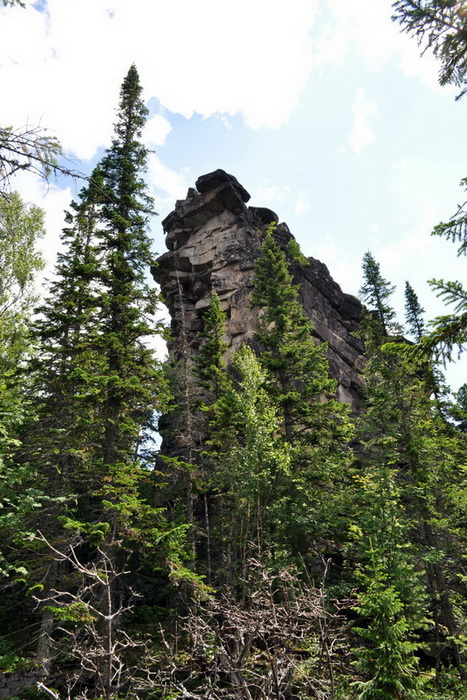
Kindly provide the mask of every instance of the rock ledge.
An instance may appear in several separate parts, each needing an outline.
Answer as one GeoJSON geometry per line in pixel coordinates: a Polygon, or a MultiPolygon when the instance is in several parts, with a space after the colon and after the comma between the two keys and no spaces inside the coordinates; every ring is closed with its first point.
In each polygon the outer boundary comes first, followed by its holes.
{"type": "MultiPolygon", "coordinates": [[[[243,343],[252,340],[257,328],[257,310],[250,307],[250,298],[253,287],[255,258],[259,255],[260,243],[259,231],[273,221],[278,221],[277,215],[269,209],[261,207],[247,207],[250,196],[236,178],[221,169],[198,178],[195,189],[189,188],[186,200],[177,201],[173,212],[162,222],[169,251],[160,257],[152,271],[155,279],[159,283],[172,320],[172,339],[169,343],[169,353],[176,359],[179,355],[179,339],[182,317],[185,321],[187,340],[191,352],[195,354],[199,344],[198,333],[203,327],[202,316],[209,304],[213,288],[217,291],[227,318],[227,338],[230,354],[243,343]]],[[[359,327],[361,308],[360,302],[352,296],[344,293],[330,275],[326,265],[310,257],[307,264],[293,263],[292,268],[295,280],[299,283],[301,300],[306,314],[313,320],[317,341],[326,342],[331,376],[338,381],[338,398],[357,408],[362,387],[363,343],[352,335],[359,327]]],[[[293,237],[285,223],[279,223],[277,227],[277,239],[283,247],[293,237]]]]}

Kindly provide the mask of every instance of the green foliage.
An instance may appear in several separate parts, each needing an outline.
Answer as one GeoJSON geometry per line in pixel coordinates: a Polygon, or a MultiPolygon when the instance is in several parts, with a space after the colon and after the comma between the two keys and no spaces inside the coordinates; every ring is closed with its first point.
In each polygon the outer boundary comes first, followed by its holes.
{"type": "Polygon", "coordinates": [[[401,331],[395,320],[395,312],[388,302],[390,297],[396,288],[381,276],[380,265],[369,251],[363,256],[362,266],[364,282],[360,290],[360,294],[364,303],[368,305],[372,314],[367,321],[367,329],[374,338],[376,342],[381,342],[382,338],[401,331]]]}
{"type": "Polygon", "coordinates": [[[404,31],[415,36],[424,51],[430,49],[440,61],[439,81],[441,85],[452,84],[463,89],[457,99],[465,94],[467,79],[467,46],[466,42],[467,22],[464,3],[459,0],[397,0],[392,4],[395,11],[393,19],[400,23],[404,31]]]}
{"type": "Polygon", "coordinates": [[[281,500],[287,497],[287,491],[284,487],[290,477],[290,447],[279,438],[280,422],[276,409],[265,387],[267,376],[250,348],[243,346],[236,354],[232,362],[232,368],[239,375],[236,385],[216,403],[216,420],[224,431],[224,448],[219,455],[214,480],[217,486],[234,503],[235,521],[231,523],[235,533],[234,537],[240,550],[254,548],[259,554],[268,553],[272,545],[271,531],[285,530],[287,522],[281,522],[281,500]]]}
{"type": "Polygon", "coordinates": [[[370,676],[368,680],[355,682],[359,700],[421,700],[423,696],[421,679],[417,672],[417,662],[414,653],[419,646],[408,638],[412,627],[404,614],[404,606],[394,585],[388,584],[385,572],[373,571],[368,590],[360,596],[357,612],[370,620],[368,628],[354,627],[354,631],[366,642],[367,646],[358,648],[356,652],[357,658],[354,664],[357,669],[365,675],[370,676]]]}
{"type": "Polygon", "coordinates": [[[260,347],[259,361],[269,374],[269,390],[282,415],[284,436],[289,442],[298,439],[311,444],[325,439],[326,431],[332,431],[332,423],[338,430],[340,416],[343,424],[343,407],[334,400],[336,385],[329,377],[325,345],[318,345],[313,335],[313,325],[305,315],[298,297],[298,288],[294,283],[285,254],[273,236],[274,227],[270,227],[266,234],[255,268],[256,274],[252,303],[260,309],[259,330],[255,337],[260,347]]]}
{"type": "Polygon", "coordinates": [[[414,290],[408,281],[405,282],[405,320],[409,327],[409,331],[418,343],[423,335],[425,331],[423,317],[424,310],[419,303],[418,298],[414,290]]]}
{"type": "Polygon", "coordinates": [[[309,542],[314,551],[327,546],[332,533],[342,529],[339,514],[345,512],[343,483],[346,478],[349,457],[348,442],[353,435],[346,406],[336,400],[336,382],[330,379],[325,344],[317,344],[312,323],[305,315],[299,299],[299,290],[292,277],[286,255],[274,237],[274,227],[270,227],[265,236],[256,266],[255,286],[252,297],[253,304],[259,308],[259,330],[254,339],[259,345],[258,359],[266,374],[266,387],[281,420],[279,437],[290,446],[291,462],[291,477],[282,497],[281,516],[284,525],[277,530],[286,533],[287,546],[298,555],[303,556],[303,542],[309,542]]]}
{"type": "Polygon", "coordinates": [[[462,675],[462,669],[459,621],[464,613],[455,611],[456,586],[451,573],[452,558],[459,560],[462,549],[459,526],[462,519],[456,499],[459,465],[463,463],[463,440],[445,422],[437,401],[431,399],[433,376],[427,364],[416,362],[401,343],[387,343],[380,347],[373,347],[366,368],[366,406],[359,422],[358,435],[361,445],[355,481],[357,488],[354,497],[356,509],[354,528],[360,551],[353,555],[359,561],[362,614],[368,619],[364,632],[357,630],[365,644],[356,651],[358,667],[368,678],[357,686],[364,698],[399,697],[397,687],[387,683],[388,679],[403,685],[408,697],[418,697],[417,675],[412,686],[404,676],[404,669],[415,669],[414,654],[416,640],[414,633],[423,631],[428,608],[426,596],[430,599],[429,607],[433,616],[429,626],[436,628],[440,642],[438,653],[451,647],[452,658],[462,675]],[[440,632],[440,624],[453,635],[451,641],[440,632]],[[387,673],[384,669],[388,663],[394,663],[393,671],[387,673]],[[425,595],[420,584],[426,582],[425,595]],[[388,618],[392,605],[394,615],[388,618]]]}
{"type": "Polygon", "coordinates": [[[24,204],[16,191],[7,197],[0,197],[0,268],[2,272],[0,283],[0,365],[3,372],[12,367],[16,369],[26,350],[27,342],[27,325],[34,305],[37,300],[34,284],[35,276],[43,267],[42,255],[37,251],[37,242],[43,235],[43,211],[37,207],[24,204]]]}
{"type": "MultiPolygon", "coordinates": [[[[355,521],[352,527],[358,551],[357,578],[360,589],[356,611],[367,624],[354,626],[354,630],[364,643],[355,648],[355,666],[365,679],[354,684],[359,693],[359,700],[367,700],[420,697],[420,680],[416,673],[417,663],[414,653],[419,646],[414,640],[414,633],[424,626],[425,597],[415,565],[416,548],[410,541],[408,520],[402,504],[402,483],[399,487],[398,469],[407,469],[407,449],[412,460],[415,446],[406,444],[415,438],[408,425],[413,408],[414,388],[406,389],[408,377],[407,366],[401,367],[398,357],[383,349],[370,359],[367,371],[367,410],[360,420],[360,437],[362,441],[361,468],[355,475],[356,499],[355,521]]],[[[404,484],[410,490],[414,484],[404,484]]]]}
{"type": "Polygon", "coordinates": [[[2,544],[0,555],[0,572],[4,577],[25,572],[23,560],[16,555],[21,543],[30,537],[30,528],[24,522],[26,517],[41,507],[45,500],[37,482],[37,475],[32,465],[18,465],[15,461],[15,455],[21,444],[19,437],[22,427],[31,416],[31,408],[25,397],[27,383],[21,370],[31,353],[31,346],[28,336],[28,325],[36,298],[34,285],[36,273],[44,266],[36,247],[38,239],[43,235],[43,212],[39,208],[25,205],[16,192],[6,197],[0,197],[0,266],[2,273],[0,284],[0,529],[2,544]]]}
{"type": "Polygon", "coordinates": [[[43,610],[51,611],[55,619],[64,623],[70,623],[74,625],[92,623],[96,618],[95,613],[93,616],[90,606],[82,602],[76,602],[59,607],[49,606],[45,606],[43,610]]]}
{"type": "Polygon", "coordinates": [[[295,238],[291,238],[287,244],[286,249],[287,254],[296,262],[300,264],[307,264],[308,262],[307,258],[302,252],[298,243],[295,238]]]}
{"type": "Polygon", "coordinates": [[[225,341],[226,325],[226,319],[217,292],[213,289],[210,306],[203,316],[204,330],[198,334],[202,342],[195,359],[195,371],[199,379],[200,385],[209,393],[203,399],[209,401],[210,396],[214,399],[218,398],[221,392],[226,386],[227,379],[225,369],[225,363],[224,356],[229,344],[225,341]]]}

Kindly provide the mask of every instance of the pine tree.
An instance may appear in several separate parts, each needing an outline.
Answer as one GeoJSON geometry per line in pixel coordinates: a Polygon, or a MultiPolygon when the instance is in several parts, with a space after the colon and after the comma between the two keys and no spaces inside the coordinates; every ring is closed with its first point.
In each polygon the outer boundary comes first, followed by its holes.
{"type": "Polygon", "coordinates": [[[408,281],[405,282],[405,315],[406,323],[408,324],[411,335],[415,338],[416,342],[419,342],[425,331],[423,317],[424,310],[419,303],[418,298],[414,290],[408,281]]]}
{"type": "Polygon", "coordinates": [[[291,446],[294,478],[290,483],[290,491],[284,502],[284,519],[289,523],[288,534],[290,545],[298,552],[305,538],[312,547],[320,548],[320,543],[331,538],[331,532],[339,527],[337,513],[342,509],[338,502],[343,495],[338,483],[346,475],[348,455],[347,445],[352,433],[349,423],[347,408],[336,400],[336,382],[330,379],[325,344],[319,345],[314,337],[312,322],[305,315],[299,299],[299,290],[293,279],[286,255],[274,237],[274,226],[266,232],[256,267],[256,275],[252,301],[259,310],[259,329],[253,340],[258,343],[260,364],[267,373],[267,388],[280,417],[282,439],[291,446]]]}
{"type": "Polygon", "coordinates": [[[154,318],[157,296],[146,280],[147,269],[154,262],[147,227],[153,208],[143,178],[148,150],[139,142],[147,111],[141,99],[141,87],[136,69],[133,65],[123,81],[114,139],[67,218],[68,227],[63,231],[65,249],[59,260],[56,279],[37,326],[37,336],[43,351],[34,369],[39,418],[31,434],[34,460],[59,498],[58,505],[42,515],[40,546],[47,548],[41,559],[49,568],[43,573],[44,587],[41,597],[43,614],[39,662],[48,670],[51,647],[64,641],[54,637],[54,616],[61,621],[67,608],[75,624],[83,626],[74,644],[84,666],[95,669],[94,682],[102,697],[109,698],[125,680],[118,671],[131,644],[121,629],[121,620],[129,594],[125,561],[132,555],[138,568],[146,558],[141,552],[154,550],[159,532],[165,528],[161,515],[141,494],[151,475],[143,461],[154,425],[154,414],[164,400],[165,390],[158,361],[146,341],[158,330],[154,318]],[[72,610],[76,601],[90,614],[77,619],[72,610]],[[64,579],[57,562],[74,569],[73,576],[64,579]],[[79,591],[87,592],[78,602],[79,591]]]}
{"type": "Polygon", "coordinates": [[[397,697],[396,686],[400,682],[416,694],[417,688],[404,679],[405,669],[414,668],[415,633],[423,630],[423,618],[431,614],[439,642],[438,653],[449,651],[462,679],[463,658],[459,641],[460,621],[453,604],[459,590],[451,566],[461,555],[458,525],[457,484],[459,480],[458,464],[462,461],[462,441],[445,422],[436,401],[431,399],[433,380],[431,372],[417,364],[399,343],[386,343],[379,347],[373,346],[366,365],[366,406],[358,422],[359,447],[355,484],[359,487],[352,500],[357,504],[355,518],[361,549],[359,554],[362,614],[370,619],[367,630],[359,633],[366,640],[366,646],[356,653],[363,662],[358,668],[374,677],[358,687],[368,689],[369,697],[397,697]],[[388,670],[385,677],[374,670],[381,664],[381,674],[389,659],[386,653],[391,648],[395,652],[392,683],[388,670]],[[426,584],[426,603],[421,594],[421,581],[426,584]],[[449,630],[447,637],[441,630],[449,630]],[[416,571],[423,572],[422,579],[416,571]]]}
{"type": "Polygon", "coordinates": [[[371,252],[367,251],[363,257],[362,266],[364,282],[360,290],[360,294],[364,303],[369,305],[370,311],[374,314],[368,319],[367,324],[377,338],[389,336],[392,333],[401,331],[398,325],[395,321],[395,313],[388,301],[395,289],[381,274],[379,262],[377,262],[371,252]]]}
{"type": "Polygon", "coordinates": [[[204,398],[205,402],[219,398],[221,392],[226,386],[227,378],[225,370],[226,366],[224,356],[229,344],[225,341],[226,325],[226,318],[221,306],[220,300],[217,292],[213,290],[209,307],[203,316],[204,328],[199,334],[202,342],[195,359],[195,371],[200,381],[200,386],[210,395],[204,398]]]}
{"type": "Polygon", "coordinates": [[[260,347],[260,362],[269,373],[272,379],[270,386],[271,394],[280,406],[285,437],[290,442],[298,438],[311,443],[318,438],[318,430],[336,414],[342,415],[342,410],[335,400],[336,383],[329,378],[325,347],[315,341],[312,322],[306,317],[298,297],[298,289],[293,279],[286,256],[273,236],[274,228],[269,228],[265,235],[260,254],[255,266],[255,285],[252,297],[252,304],[260,309],[259,330],[255,337],[260,347]]]}

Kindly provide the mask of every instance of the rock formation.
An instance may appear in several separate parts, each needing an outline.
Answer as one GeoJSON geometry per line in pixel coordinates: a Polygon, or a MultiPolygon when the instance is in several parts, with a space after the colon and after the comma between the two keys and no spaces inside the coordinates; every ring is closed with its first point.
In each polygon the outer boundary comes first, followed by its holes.
{"type": "MultiPolygon", "coordinates": [[[[176,201],[175,210],[161,223],[167,235],[166,242],[169,251],[159,258],[153,274],[160,286],[172,320],[172,339],[169,343],[169,354],[177,359],[180,352],[179,338],[183,321],[188,350],[194,354],[199,344],[199,332],[203,327],[202,315],[209,305],[212,291],[216,289],[227,317],[227,339],[230,353],[246,341],[251,342],[257,329],[257,309],[251,308],[250,299],[254,281],[254,264],[260,249],[260,230],[279,218],[271,209],[246,206],[251,196],[235,178],[220,169],[197,179],[196,189],[189,188],[186,200],[176,201]]],[[[302,303],[306,313],[313,321],[317,340],[328,344],[328,356],[331,376],[338,381],[338,398],[356,407],[362,385],[361,371],[363,359],[363,344],[351,334],[358,329],[361,307],[358,299],[342,292],[339,286],[331,277],[325,265],[310,257],[305,265],[293,260],[291,270],[300,286],[302,303]]],[[[278,223],[276,237],[284,248],[293,237],[285,223],[278,223]]]]}

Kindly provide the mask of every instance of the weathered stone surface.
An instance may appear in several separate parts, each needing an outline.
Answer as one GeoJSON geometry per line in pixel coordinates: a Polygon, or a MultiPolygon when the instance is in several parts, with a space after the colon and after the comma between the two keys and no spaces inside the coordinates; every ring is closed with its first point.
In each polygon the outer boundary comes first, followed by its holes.
{"type": "MultiPolygon", "coordinates": [[[[274,212],[266,208],[246,207],[249,195],[233,176],[219,170],[198,179],[196,192],[190,188],[187,199],[176,202],[174,211],[163,222],[169,252],[162,255],[153,271],[171,315],[173,340],[169,344],[169,353],[176,358],[179,352],[177,341],[183,317],[185,322],[187,339],[192,351],[196,352],[199,342],[197,335],[202,328],[202,316],[209,304],[212,291],[216,289],[227,317],[227,338],[230,354],[243,343],[252,340],[257,328],[257,310],[252,308],[250,301],[254,278],[254,264],[260,249],[259,229],[279,219],[274,212]]],[[[326,343],[331,375],[338,381],[338,398],[357,408],[362,384],[363,347],[361,342],[351,334],[359,328],[361,305],[357,299],[344,293],[330,275],[326,265],[310,257],[307,264],[292,263],[294,278],[300,286],[300,297],[307,315],[314,321],[316,340],[326,343]]],[[[277,226],[277,239],[284,248],[293,237],[286,224],[282,223],[277,226]]]]}
{"type": "Polygon", "coordinates": [[[262,224],[268,224],[279,221],[279,217],[275,212],[270,209],[263,207],[249,207],[249,211],[257,217],[262,224]]]}
{"type": "Polygon", "coordinates": [[[245,203],[249,201],[250,195],[247,191],[238,181],[234,176],[230,175],[221,169],[219,169],[211,173],[199,177],[196,183],[196,188],[199,193],[205,193],[210,191],[227,182],[233,185],[240,195],[245,203]]]}

